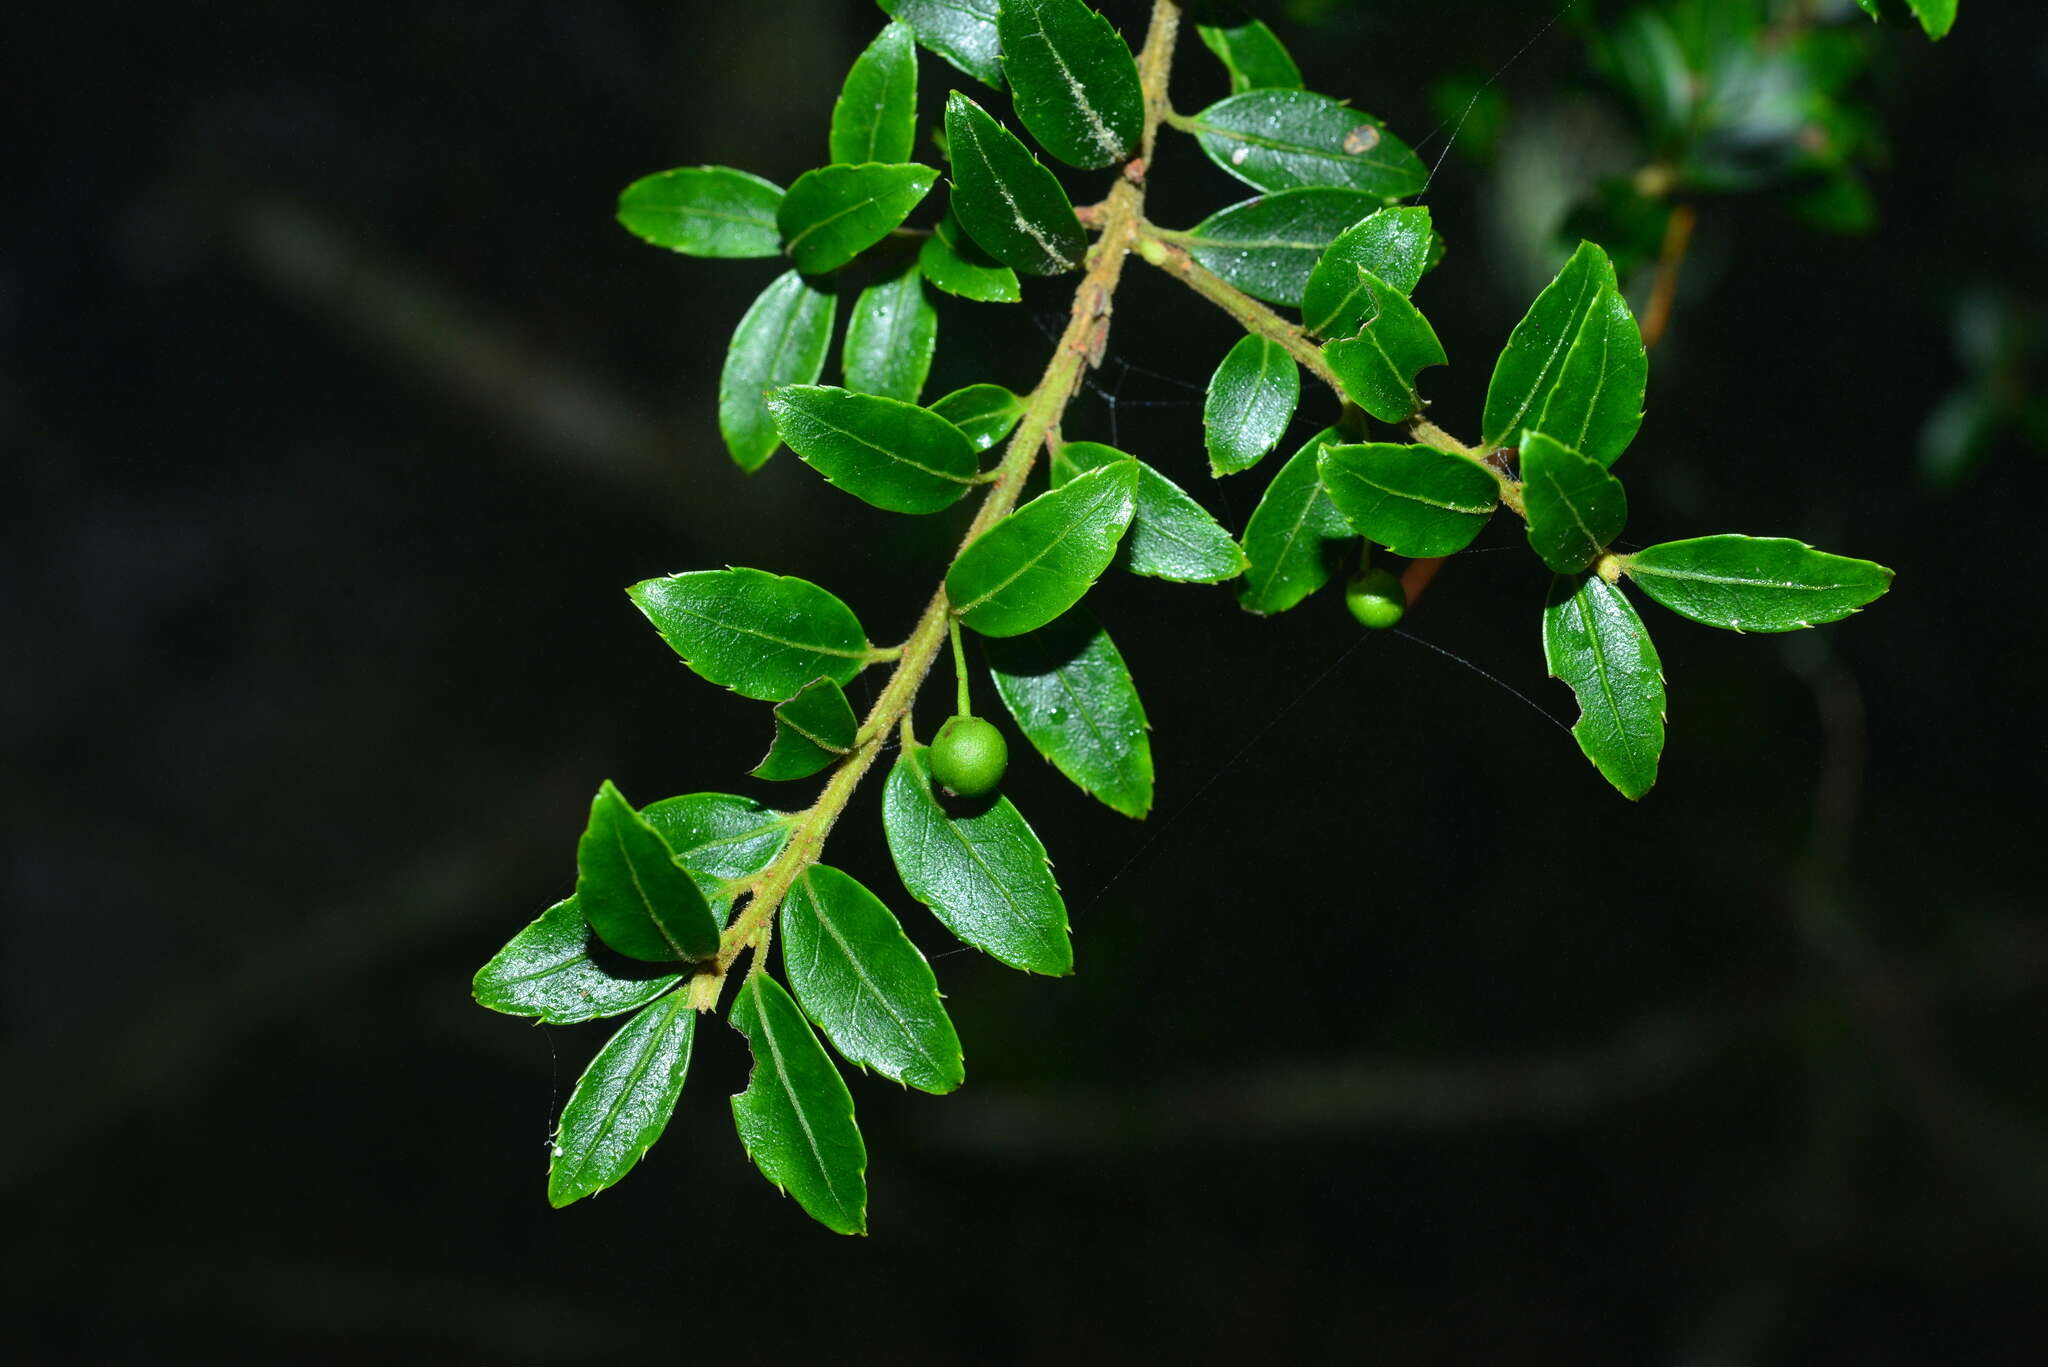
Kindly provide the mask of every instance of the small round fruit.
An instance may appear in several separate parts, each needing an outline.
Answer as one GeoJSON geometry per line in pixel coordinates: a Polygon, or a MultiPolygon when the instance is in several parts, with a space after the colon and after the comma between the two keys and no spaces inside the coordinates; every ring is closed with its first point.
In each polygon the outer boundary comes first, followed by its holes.
{"type": "Polygon", "coordinates": [[[1393,627],[1402,619],[1406,608],[1406,594],[1399,579],[1384,569],[1373,569],[1351,580],[1346,589],[1345,599],[1347,607],[1356,620],[1366,627],[1377,630],[1393,627]]]}
{"type": "Polygon", "coordinates": [[[973,798],[988,794],[998,787],[1007,766],[1007,744],[1000,730],[988,721],[976,717],[955,715],[940,728],[930,748],[930,768],[933,779],[954,796],[973,798]]]}

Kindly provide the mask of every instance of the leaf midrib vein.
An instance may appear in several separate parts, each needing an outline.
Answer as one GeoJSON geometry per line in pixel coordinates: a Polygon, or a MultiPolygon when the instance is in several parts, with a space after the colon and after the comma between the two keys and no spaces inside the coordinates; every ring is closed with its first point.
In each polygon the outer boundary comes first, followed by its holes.
{"type": "Polygon", "coordinates": [[[808,1117],[792,1082],[768,1012],[762,1001],[760,990],[755,987],[755,1011],[777,1080],[793,1115],[802,1131],[817,1171],[836,1205],[845,1209],[808,1117]]]}
{"type": "Polygon", "coordinates": [[[825,903],[807,871],[803,879],[813,915],[820,927],[830,936],[861,984],[879,1005],[881,1009],[899,1028],[906,1042],[936,1072],[945,1072],[939,1060],[928,1051],[912,1024],[896,1011],[890,999],[875,982],[846,938],[827,914],[825,903]]]}
{"type": "Polygon", "coordinates": [[[956,605],[956,611],[963,616],[986,603],[1011,586],[1078,531],[1081,527],[1100,506],[1103,498],[1118,492],[1111,485],[1093,502],[1077,509],[1057,535],[1026,560],[1010,575],[968,603],[956,605]]]}

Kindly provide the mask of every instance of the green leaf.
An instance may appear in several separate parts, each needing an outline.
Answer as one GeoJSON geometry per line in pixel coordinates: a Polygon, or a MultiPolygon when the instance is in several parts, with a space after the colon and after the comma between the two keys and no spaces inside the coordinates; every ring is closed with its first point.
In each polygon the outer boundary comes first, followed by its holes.
{"type": "Polygon", "coordinates": [[[1357,273],[1362,269],[1405,296],[1411,294],[1429,265],[1434,233],[1428,208],[1417,206],[1381,209],[1343,232],[1329,244],[1307,281],[1302,300],[1303,324],[1308,331],[1325,338],[1354,336],[1377,311],[1372,297],[1357,273]]]}
{"type": "Polygon", "coordinates": [[[549,1204],[559,1209],[621,1181],[660,1137],[680,1096],[690,1060],[697,1013],[688,1004],[687,993],[677,991],[652,1003],[618,1030],[586,1067],[565,1107],[552,1144],[548,1186],[549,1204]]]}
{"type": "Polygon", "coordinates": [[[1421,369],[1445,363],[1447,358],[1430,324],[1405,295],[1360,266],[1356,270],[1358,287],[1369,300],[1369,319],[1356,335],[1331,341],[1322,348],[1324,357],[1348,397],[1380,421],[1398,424],[1420,413],[1423,403],[1413,381],[1421,369]]]}
{"type": "Polygon", "coordinates": [[[620,194],[617,221],[642,240],[689,255],[714,258],[755,258],[779,255],[782,244],[775,217],[785,192],[778,186],[762,178],[730,168],[709,166],[666,171],[637,179],[620,194]]]}
{"type": "Polygon", "coordinates": [[[792,1196],[810,1216],[836,1233],[866,1233],[866,1152],[855,1120],[852,1098],[838,1072],[789,994],[758,967],[743,982],[729,1016],[730,1023],[749,1039],[754,1064],[746,1090],[731,1097],[735,1126],[745,1149],[768,1180],[792,1196]]]}
{"type": "MultiPolygon", "coordinates": [[[[507,1014],[536,1017],[551,1024],[571,1024],[621,1013],[646,1004],[681,979],[676,972],[617,954],[598,939],[573,895],[552,906],[517,935],[474,977],[474,991],[479,1004],[507,1014]]],[[[660,834],[703,893],[715,922],[723,928],[730,914],[732,885],[763,871],[788,841],[792,818],[755,800],[730,794],[700,793],[662,799],[641,809],[639,817],[660,834]]]]}
{"type": "Polygon", "coordinates": [[[926,514],[943,510],[961,499],[975,480],[977,455],[966,435],[942,418],[911,403],[827,386],[790,386],[771,393],[768,404],[783,440],[832,484],[879,508],[899,513],[926,514]]]}
{"type": "Polygon", "coordinates": [[[746,568],[693,572],[642,581],[628,589],[628,595],[689,667],[703,677],[750,698],[771,702],[788,699],[821,674],[844,686],[866,665],[871,648],[857,619],[841,600],[809,581],[746,568]]]}
{"type": "Polygon", "coordinates": [[[1055,176],[1018,139],[971,100],[955,90],[949,99],[945,122],[949,143],[953,181],[951,212],[973,241],[997,260],[1026,273],[1049,275],[1075,269],[1087,249],[1086,235],[1065,192],[1055,176]]]}
{"type": "Polygon", "coordinates": [[[720,431],[735,462],[749,473],[759,468],[781,445],[765,400],[766,392],[784,385],[814,383],[822,373],[838,304],[834,294],[792,269],[776,279],[758,296],[735,330],[727,353],[720,385],[719,416],[720,431]]]}
{"type": "Polygon", "coordinates": [[[1665,692],[1659,657],[1637,614],[1622,593],[1594,572],[1554,580],[1543,616],[1544,645],[1550,674],[1572,687],[1582,713],[1572,730],[1586,756],[1625,797],[1638,800],[1654,784],[1664,739],[1665,692]]]}
{"type": "Polygon", "coordinates": [[[1616,289],[1615,272],[1604,250],[1592,243],[1583,241],[1553,281],[1543,290],[1513,331],[1496,364],[1483,407],[1483,450],[1497,449],[1508,436],[1542,415],[1584,323],[1602,299],[1602,291],[1616,289]]]}
{"type": "Polygon", "coordinates": [[[571,1024],[619,1014],[646,1004],[680,981],[680,974],[616,954],[596,938],[575,896],[555,903],[504,946],[473,978],[473,994],[481,1006],[510,1015],[534,1017],[553,1024],[571,1024]]]}
{"type": "Polygon", "coordinates": [[[1093,470],[1035,499],[1008,515],[963,549],[946,575],[945,592],[961,620],[985,636],[1012,636],[1043,626],[1077,603],[1107,567],[1134,513],[1138,471],[1135,461],[1093,470]]]}
{"type": "Polygon", "coordinates": [[[887,907],[857,880],[835,868],[818,863],[800,874],[780,912],[784,971],[798,1000],[844,1059],[926,1092],[942,1094],[958,1087],[965,1078],[960,1041],[944,1009],[932,970],[887,907]]]}
{"type": "MultiPolygon", "coordinates": [[[[1655,152],[1669,150],[1673,139],[1683,136],[1697,102],[1706,92],[1689,67],[1684,47],[1666,16],[1653,8],[1638,8],[1622,16],[1593,39],[1594,60],[1627,91],[1639,111],[1655,152]]],[[[1639,198],[1631,188],[1630,199],[1639,198]]]]}
{"type": "Polygon", "coordinates": [[[1938,40],[1946,36],[1952,28],[1956,18],[1958,7],[1957,0],[1906,0],[1907,4],[1931,39],[1938,40]]]}
{"type": "Polygon", "coordinates": [[[1343,436],[1332,426],[1310,438],[1275,476],[1248,521],[1243,541],[1248,563],[1238,600],[1245,609],[1264,616],[1286,611],[1341,573],[1352,560],[1357,534],[1330,500],[1321,483],[1317,460],[1323,446],[1342,443],[1343,436]]]}
{"type": "Polygon", "coordinates": [[[1265,88],[1299,88],[1302,84],[1301,73],[1285,47],[1264,22],[1254,19],[1233,26],[1197,25],[1197,32],[1203,42],[1229,72],[1233,93],[1265,88]]]}
{"type": "Polygon", "coordinates": [[[929,405],[929,410],[952,423],[965,434],[976,452],[986,451],[1007,437],[1022,416],[1024,409],[1023,401],[1010,390],[996,384],[982,383],[955,390],[929,405]]]}
{"type": "Polygon", "coordinates": [[[997,19],[1005,72],[1012,86],[1014,112],[1030,133],[1051,155],[1081,169],[1095,169],[1126,161],[1135,151],[1144,121],[1144,97],[1136,65],[1128,47],[1106,18],[1079,0],[1003,0],[997,19]]]}
{"type": "MultiPolygon", "coordinates": [[[[1246,561],[1238,545],[1200,504],[1151,466],[1140,462],[1133,518],[1122,548],[1131,572],[1177,582],[1216,583],[1243,573],[1246,561]]],[[[1074,442],[1055,448],[1052,464],[1054,488],[1084,471],[1135,458],[1110,446],[1091,442],[1074,442]]]]}
{"type": "Polygon", "coordinates": [[[1154,772],[1145,712],[1126,664],[1109,635],[1087,611],[1077,608],[1039,630],[983,644],[991,675],[1008,710],[1036,749],[1079,787],[1123,815],[1141,820],[1153,806],[1154,772]]]}
{"type": "Polygon", "coordinates": [[[1497,506],[1499,487],[1493,476],[1476,462],[1422,445],[1368,444],[1326,446],[1319,462],[1320,479],[1332,503],[1358,533],[1399,555],[1415,558],[1446,556],[1464,548],[1479,534],[1497,506]]]}
{"type": "Polygon", "coordinates": [[[1604,285],[1580,326],[1534,427],[1605,466],[1611,466],[1633,439],[1641,425],[1647,370],[1646,350],[1634,318],[1618,288],[1604,285]]]}
{"type": "Polygon", "coordinates": [[[925,293],[920,270],[914,262],[861,291],[851,316],[841,358],[848,388],[857,392],[916,403],[929,372],[935,348],[938,317],[925,293]]]}
{"type": "Polygon", "coordinates": [[[1218,477],[1251,468],[1279,443],[1293,417],[1300,395],[1299,367],[1283,345],[1267,338],[1248,334],[1237,341],[1213,375],[1207,391],[1203,422],[1212,475],[1218,477]]]}
{"type": "Polygon", "coordinates": [[[751,775],[769,781],[794,780],[814,775],[851,751],[859,723],[840,685],[828,678],[819,678],[808,685],[794,697],[774,707],[775,737],[767,754],[751,775]]]}
{"type": "Polygon", "coordinates": [[[1276,191],[1310,187],[1344,187],[1386,203],[1421,192],[1428,180],[1428,170],[1412,150],[1375,118],[1324,95],[1296,89],[1256,89],[1228,97],[1193,116],[1186,124],[1212,161],[1233,176],[1263,190],[1276,191]]]}
{"type": "Polygon", "coordinates": [[[720,793],[694,793],[663,799],[641,808],[640,817],[662,834],[677,859],[693,876],[709,902],[715,919],[723,926],[729,914],[731,900],[724,885],[750,878],[767,867],[787,843],[794,818],[747,797],[720,793]]]}
{"type": "Polygon", "coordinates": [[[1652,598],[1672,611],[1703,624],[1739,631],[1787,632],[1842,619],[1887,592],[1894,572],[1875,563],[1820,552],[1797,540],[1725,534],[1659,544],[1621,559],[1624,570],[1652,598]]]}
{"type": "Polygon", "coordinates": [[[811,275],[839,268],[888,235],[928,195],[938,172],[921,164],[874,164],[834,165],[807,171],[793,183],[778,209],[777,220],[787,251],[801,271],[811,275]]]}
{"type": "Polygon", "coordinates": [[[892,21],[868,46],[850,69],[833,109],[829,144],[831,161],[842,164],[907,163],[913,154],[916,140],[917,65],[912,32],[906,24],[892,21]]]}
{"type": "Polygon", "coordinates": [[[1857,0],[1858,5],[1875,21],[1881,18],[1878,0],[1857,0]]]}
{"type": "Polygon", "coordinates": [[[999,0],[879,0],[881,9],[910,26],[919,43],[965,73],[996,89],[1003,86],[1000,39],[996,23],[999,0]]]}
{"type": "Polygon", "coordinates": [[[1625,527],[1629,510],[1622,483],[1606,472],[1602,463],[1545,435],[1527,430],[1522,437],[1520,460],[1528,538],[1537,555],[1556,573],[1570,576],[1592,564],[1625,527]]]}
{"type": "Polygon", "coordinates": [[[963,803],[950,812],[933,792],[926,747],[907,748],[892,769],[883,793],[883,822],[892,857],[907,891],[927,906],[957,938],[1020,970],[1058,976],[1071,973],[1073,960],[1065,908],[1041,843],[1007,797],[963,803]]]}
{"type": "Polygon", "coordinates": [[[699,887],[675,857],[665,838],[636,812],[608,779],[594,798],[588,825],[578,844],[576,900],[593,929],[608,947],[631,958],[652,962],[704,959],[718,953],[720,930],[699,887]]]}
{"type": "Polygon", "coordinates": [[[993,259],[966,234],[950,210],[919,249],[918,265],[931,285],[957,296],[981,302],[1020,302],[1021,292],[1015,271],[993,259]]]}
{"type": "Polygon", "coordinates": [[[1322,254],[1339,234],[1379,207],[1378,199],[1350,189],[1305,188],[1264,195],[1230,205],[1173,239],[1183,244],[1199,263],[1246,293],[1271,303],[1298,308],[1309,278],[1322,254]]]}

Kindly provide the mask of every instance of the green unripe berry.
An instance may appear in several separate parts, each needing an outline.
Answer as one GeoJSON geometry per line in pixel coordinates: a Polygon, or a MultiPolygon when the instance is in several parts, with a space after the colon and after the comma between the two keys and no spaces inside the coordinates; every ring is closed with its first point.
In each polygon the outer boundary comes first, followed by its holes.
{"type": "Polygon", "coordinates": [[[1375,568],[1354,578],[1347,585],[1345,597],[1347,607],[1356,620],[1366,627],[1377,630],[1393,627],[1402,619],[1406,608],[1406,594],[1400,580],[1386,570],[1375,568]]]}
{"type": "Polygon", "coordinates": [[[932,778],[954,796],[973,798],[988,794],[998,787],[1007,766],[1007,744],[1001,732],[989,722],[978,717],[955,715],[940,728],[929,751],[932,778]]]}

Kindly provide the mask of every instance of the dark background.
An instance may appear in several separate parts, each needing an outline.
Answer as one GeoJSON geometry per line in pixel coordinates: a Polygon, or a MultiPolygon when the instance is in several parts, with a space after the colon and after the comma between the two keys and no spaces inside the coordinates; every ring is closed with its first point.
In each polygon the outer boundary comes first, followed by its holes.
{"type": "MultiPolygon", "coordinates": [[[[970,1055],[970,1086],[941,1100],[854,1078],[871,1159],[872,1237],[835,1239],[760,1181],[733,1139],[725,1101],[747,1069],[738,1037],[707,1030],[670,1133],[622,1187],[559,1213],[542,1196],[550,1118],[607,1027],[537,1028],[475,1007],[469,974],[573,880],[573,844],[600,778],[638,798],[718,788],[802,802],[743,777],[768,739],[767,712],[687,675],[619,592],[648,575],[739,562],[820,580],[888,641],[909,627],[967,514],[896,519],[845,499],[786,454],[747,479],[719,448],[714,393],[725,336],[776,263],[691,261],[638,244],[610,220],[622,184],[673,164],[733,163],[785,183],[819,161],[838,78],[883,17],[862,3],[264,3],[50,7],[6,23],[14,194],[0,227],[0,415],[8,462],[6,740],[5,1355],[16,1361],[1125,1361],[2001,1363],[2039,1360],[2048,1193],[2037,528],[2038,451],[2008,425],[1945,484],[1922,471],[1923,429],[1978,374],[1957,328],[2000,317],[2002,394],[2024,396],[2048,252],[2042,11],[1969,2],[1950,41],[1887,24],[1861,93],[1888,141],[1873,234],[1818,236],[1763,198],[1709,203],[1627,475],[1639,542],[1725,530],[1792,535],[1897,567],[1894,592],[1852,621],[1794,638],[1723,635],[1645,608],[1671,678],[1671,739],[1658,789],[1634,807],[1609,791],[1558,727],[1478,673],[1397,636],[1364,639],[1328,594],[1273,622],[1240,614],[1226,591],[1115,578],[1093,600],[1132,663],[1156,728],[1160,806],[1142,826],[1111,815],[1025,756],[1007,786],[1052,850],[1077,929],[1078,976],[1031,980],[948,944],[894,884],[864,792],[831,854],[894,901],[935,962],[970,1055]]],[[[1623,127],[1591,92],[1581,38],[1544,3],[1302,7],[1278,21],[1315,87],[1352,97],[1437,156],[1435,82],[1503,74],[1507,139],[1461,138],[1429,193],[1451,257],[1418,291],[1454,362],[1424,378],[1441,422],[1469,436],[1495,349],[1557,259],[1541,254],[1562,190],[1595,168],[1629,170],[1623,127]]],[[[1239,528],[1266,476],[1203,476],[1197,390],[1231,338],[1227,320],[1134,260],[1105,369],[1066,427],[1153,458],[1239,528]]],[[[1542,675],[1535,561],[1503,552],[1454,561],[1408,625],[1569,721],[1570,696],[1542,675]]],[[[1057,280],[1008,309],[944,297],[935,394],[983,378],[1028,389],[1067,301],[1057,280]]],[[[1172,134],[1158,164],[1155,217],[1183,225],[1240,193],[1172,134]]],[[[1174,87],[1183,109],[1222,93],[1221,72],[1189,37],[1174,87]]],[[[970,82],[925,56],[924,103],[970,82]]],[[[1308,393],[1296,442],[1332,407],[1308,393]]],[[[1144,8],[1104,6],[1136,41],[1144,8]]]]}

